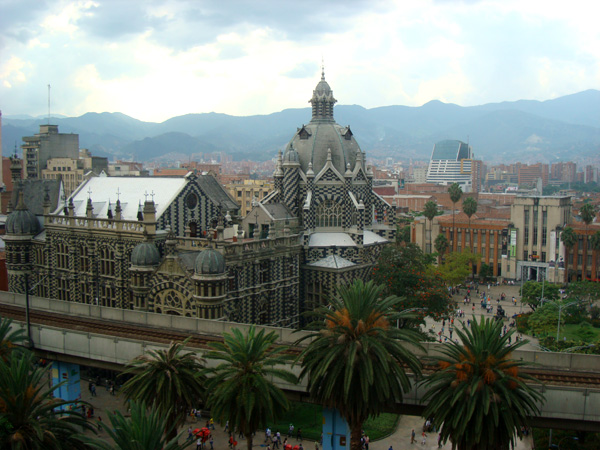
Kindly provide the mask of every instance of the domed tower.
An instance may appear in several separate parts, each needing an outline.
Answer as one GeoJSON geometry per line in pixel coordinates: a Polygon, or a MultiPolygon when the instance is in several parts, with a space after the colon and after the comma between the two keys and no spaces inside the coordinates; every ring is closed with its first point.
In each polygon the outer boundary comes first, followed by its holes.
{"type": "Polygon", "coordinates": [[[135,246],[131,254],[131,264],[130,268],[131,276],[131,282],[130,286],[133,296],[133,309],[144,310],[148,310],[147,298],[150,288],[150,279],[160,263],[161,258],[158,248],[147,236],[146,241],[140,243],[135,246]]]}
{"type": "Polygon", "coordinates": [[[217,319],[223,316],[223,303],[227,294],[227,276],[225,260],[224,256],[219,252],[213,248],[207,248],[198,254],[195,261],[193,278],[194,282],[194,297],[198,310],[198,317],[206,319],[217,319]]]}
{"type": "Polygon", "coordinates": [[[286,151],[283,160],[283,202],[293,214],[295,216],[297,216],[299,211],[298,205],[299,197],[299,185],[300,177],[299,173],[300,165],[297,152],[291,143],[289,147],[286,151]]]}
{"type": "Polygon", "coordinates": [[[8,215],[5,226],[6,232],[4,239],[6,243],[6,261],[9,278],[8,276],[9,292],[25,293],[26,282],[25,278],[32,269],[33,256],[32,241],[34,236],[40,231],[41,227],[37,218],[27,207],[24,202],[22,190],[19,190],[17,204],[14,210],[8,215]]]}

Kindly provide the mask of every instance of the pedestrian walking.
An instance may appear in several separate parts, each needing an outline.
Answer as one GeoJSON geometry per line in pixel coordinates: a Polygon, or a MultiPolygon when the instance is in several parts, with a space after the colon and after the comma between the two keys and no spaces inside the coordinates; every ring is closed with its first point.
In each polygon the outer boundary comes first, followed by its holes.
{"type": "Polygon", "coordinates": [[[427,437],[425,432],[423,432],[422,435],[422,441],[421,443],[423,446],[427,444],[426,443],[427,437]]]}
{"type": "Polygon", "coordinates": [[[298,428],[297,433],[297,437],[296,435],[297,440],[300,440],[298,441],[302,442],[302,432],[301,428],[298,428]]]}
{"type": "Polygon", "coordinates": [[[193,441],[193,437],[192,428],[190,425],[188,428],[188,440],[193,441]]]}
{"type": "Polygon", "coordinates": [[[414,444],[415,440],[415,431],[416,430],[412,429],[411,434],[411,442],[409,443],[414,444]]]}
{"type": "Polygon", "coordinates": [[[92,397],[95,397],[96,395],[96,388],[95,384],[92,383],[91,386],[91,391],[92,397]]]}

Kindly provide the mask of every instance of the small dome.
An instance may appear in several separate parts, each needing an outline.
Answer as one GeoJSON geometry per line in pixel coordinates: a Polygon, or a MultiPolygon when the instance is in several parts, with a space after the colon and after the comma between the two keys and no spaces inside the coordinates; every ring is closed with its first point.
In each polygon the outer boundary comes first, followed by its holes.
{"type": "Polygon", "coordinates": [[[286,163],[298,163],[299,161],[298,153],[297,153],[292,144],[291,143],[289,147],[286,151],[283,158],[285,164],[286,163]]]}
{"type": "Polygon", "coordinates": [[[160,255],[158,249],[153,242],[143,242],[136,245],[132,252],[131,257],[131,262],[133,266],[155,266],[159,264],[160,260],[160,255]]]}
{"type": "Polygon", "coordinates": [[[209,248],[199,253],[195,261],[195,273],[199,275],[215,275],[225,273],[225,259],[221,253],[211,248],[209,248]]]}
{"type": "Polygon", "coordinates": [[[9,214],[6,220],[5,228],[7,234],[27,234],[32,235],[37,234],[40,230],[40,224],[37,218],[26,206],[23,200],[23,193],[19,191],[18,203],[14,211],[9,214]]]}
{"type": "Polygon", "coordinates": [[[38,233],[40,230],[40,225],[35,215],[27,209],[25,210],[15,210],[10,214],[8,216],[6,220],[6,230],[7,234],[29,234],[33,235],[38,233]]]}

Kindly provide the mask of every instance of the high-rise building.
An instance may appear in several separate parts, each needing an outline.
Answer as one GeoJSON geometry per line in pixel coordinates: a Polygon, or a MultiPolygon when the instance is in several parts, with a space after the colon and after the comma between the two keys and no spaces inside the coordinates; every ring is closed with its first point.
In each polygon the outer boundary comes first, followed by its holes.
{"type": "Polygon", "coordinates": [[[433,183],[447,185],[454,183],[458,183],[464,192],[471,192],[473,189],[473,155],[471,147],[466,143],[456,140],[444,140],[435,144],[433,150],[427,174],[427,183],[433,183]]]}
{"type": "Polygon", "coordinates": [[[532,165],[520,165],[518,169],[518,183],[521,188],[529,187],[529,188],[537,186],[538,179],[541,179],[542,187],[547,186],[549,178],[549,169],[548,164],[537,163],[532,165]]]}
{"type": "Polygon", "coordinates": [[[73,134],[59,133],[57,125],[45,124],[47,125],[40,125],[40,132],[33,136],[23,137],[24,144],[22,145],[24,164],[25,162],[24,178],[29,179],[41,178],[42,174],[42,170],[46,168],[48,160],[54,158],[65,158],[78,159],[79,155],[79,134],[73,134]]]}

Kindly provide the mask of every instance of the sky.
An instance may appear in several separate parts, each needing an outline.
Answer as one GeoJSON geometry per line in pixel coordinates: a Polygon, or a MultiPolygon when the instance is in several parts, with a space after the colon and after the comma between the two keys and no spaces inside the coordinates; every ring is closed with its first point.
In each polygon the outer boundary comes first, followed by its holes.
{"type": "Polygon", "coordinates": [[[36,116],[48,113],[48,85],[51,85],[50,113],[77,117],[87,112],[120,112],[141,120],[159,122],[182,114],[212,112],[240,115],[267,114],[289,108],[307,107],[324,62],[326,78],[340,104],[356,104],[369,108],[390,105],[420,106],[434,99],[466,106],[522,99],[546,100],[590,89],[600,89],[600,2],[596,0],[401,0],[297,0],[210,0],[100,0],[92,1],[0,0],[0,109],[5,116],[25,114],[36,116]]]}

